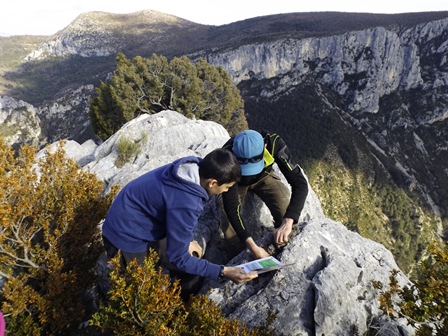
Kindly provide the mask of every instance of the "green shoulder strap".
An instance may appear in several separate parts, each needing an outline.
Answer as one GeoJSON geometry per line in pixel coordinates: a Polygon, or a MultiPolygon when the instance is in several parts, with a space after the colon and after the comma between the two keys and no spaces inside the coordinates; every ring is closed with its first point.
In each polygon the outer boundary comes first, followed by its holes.
{"type": "Polygon", "coordinates": [[[274,163],[275,159],[273,157],[265,147],[263,156],[264,160],[264,167],[267,167],[274,163]]]}

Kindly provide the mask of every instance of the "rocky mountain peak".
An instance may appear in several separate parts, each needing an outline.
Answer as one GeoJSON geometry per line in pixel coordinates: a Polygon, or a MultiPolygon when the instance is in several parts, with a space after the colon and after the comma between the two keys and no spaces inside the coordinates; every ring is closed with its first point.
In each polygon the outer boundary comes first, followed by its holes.
{"type": "MultiPolygon", "coordinates": [[[[152,10],[145,10],[127,14],[118,14],[96,11],[80,14],[74,21],[60,32],[57,35],[63,32],[73,31],[79,31],[83,32],[88,31],[93,31],[108,30],[112,32],[116,31],[116,32],[120,31],[124,33],[137,27],[144,29],[159,27],[167,27],[171,25],[175,25],[183,28],[196,24],[187,20],[168,14],[152,10]]],[[[161,29],[158,33],[164,32],[161,29]]]]}
{"type": "Polygon", "coordinates": [[[171,39],[183,32],[203,26],[172,15],[150,10],[145,10],[127,14],[118,14],[103,12],[89,12],[81,14],[69,25],[50,38],[27,56],[26,60],[42,59],[50,55],[66,57],[70,55],[78,55],[84,57],[108,56],[124,49],[131,48],[136,41],[147,43],[147,47],[171,39]]]}

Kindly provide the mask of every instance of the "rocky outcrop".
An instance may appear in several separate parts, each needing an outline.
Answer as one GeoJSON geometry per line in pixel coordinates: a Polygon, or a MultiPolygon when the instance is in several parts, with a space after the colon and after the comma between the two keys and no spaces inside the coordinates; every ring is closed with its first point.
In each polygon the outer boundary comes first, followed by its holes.
{"type": "Polygon", "coordinates": [[[63,139],[76,139],[79,143],[91,139],[96,139],[90,122],[89,111],[90,105],[89,101],[94,93],[94,85],[86,85],[74,89],[72,88],[62,90],[53,101],[46,102],[37,109],[37,113],[45,126],[45,135],[47,139],[47,143],[51,143],[63,139]]]}
{"type": "Polygon", "coordinates": [[[76,139],[79,143],[90,139],[97,140],[92,128],[88,113],[90,106],[89,102],[94,91],[93,84],[76,88],[62,90],[57,98],[53,101],[45,102],[38,107],[32,105],[28,103],[6,96],[0,96],[0,112],[1,134],[6,143],[17,146],[24,143],[32,144],[38,147],[63,139],[76,139]]]}
{"type": "MultiPolygon", "coordinates": [[[[284,263],[294,263],[293,265],[271,273],[262,274],[255,280],[245,285],[238,286],[230,282],[212,282],[205,285],[203,291],[207,293],[212,286],[210,297],[219,303],[226,315],[239,319],[253,326],[261,325],[267,318],[269,312],[275,312],[277,316],[273,325],[276,331],[275,335],[344,335],[363,334],[370,330],[378,330],[377,335],[413,335],[413,329],[407,326],[404,321],[392,322],[387,320],[379,310],[378,292],[373,286],[374,281],[379,281],[384,284],[388,284],[390,272],[398,268],[391,253],[381,245],[346,229],[342,224],[327,218],[316,217],[300,223],[301,230],[276,257],[284,263]]],[[[248,253],[243,253],[229,263],[236,265],[250,260],[248,253]]],[[[398,278],[402,286],[408,284],[408,280],[401,272],[398,278]]],[[[265,217],[259,224],[270,222],[265,217]]]]}
{"type": "MultiPolygon", "coordinates": [[[[362,334],[370,328],[380,328],[377,335],[413,335],[413,330],[404,323],[389,321],[383,318],[379,309],[378,293],[373,286],[373,281],[381,281],[387,289],[390,272],[398,268],[391,253],[381,245],[346,229],[342,224],[325,217],[317,197],[311,188],[299,223],[296,227],[289,244],[281,251],[270,250],[271,237],[273,228],[272,219],[266,207],[257,197],[249,196],[243,212],[254,238],[283,262],[293,262],[293,265],[278,271],[267,273],[244,285],[236,285],[227,281],[207,281],[201,289],[220,305],[226,315],[240,319],[251,326],[259,325],[267,318],[269,311],[277,314],[274,323],[275,335],[345,335],[362,334]]],[[[203,156],[223,144],[230,136],[218,123],[190,120],[175,112],[165,111],[155,115],[144,115],[131,121],[104,143],[98,146],[88,142],[80,146],[72,141],[65,143],[67,155],[75,159],[85,169],[95,173],[105,182],[105,191],[113,184],[124,185],[143,173],[183,156],[192,155],[203,156]],[[115,165],[118,154],[118,140],[124,137],[141,144],[138,152],[121,169],[115,165]]],[[[251,260],[249,252],[245,251],[230,261],[226,259],[215,202],[212,197],[198,223],[196,238],[205,250],[205,258],[216,263],[235,265],[251,260]]],[[[400,271],[397,279],[402,286],[410,282],[400,271]]],[[[44,155],[45,149],[39,155],[44,155]]]]}
{"type": "MultiPolygon", "coordinates": [[[[222,146],[228,138],[228,132],[220,125],[212,122],[195,120],[191,120],[176,112],[170,111],[163,111],[154,115],[143,114],[127,123],[122,128],[103,143],[97,146],[94,141],[86,141],[81,145],[74,141],[67,141],[64,146],[68,156],[76,160],[78,164],[98,176],[105,184],[106,192],[111,184],[123,186],[137,177],[155,168],[181,157],[191,155],[204,156],[213,149],[222,146]],[[134,155],[125,162],[118,164],[120,153],[120,141],[129,141],[138,145],[134,155]]],[[[53,143],[50,150],[59,144],[53,143]]],[[[46,153],[44,148],[39,155],[46,153]]]]}
{"type": "Polygon", "coordinates": [[[31,144],[37,146],[41,144],[43,136],[41,126],[41,121],[35,108],[35,107],[23,101],[18,100],[5,96],[0,96],[0,136],[7,145],[12,146],[19,146],[25,143],[31,144]]]}

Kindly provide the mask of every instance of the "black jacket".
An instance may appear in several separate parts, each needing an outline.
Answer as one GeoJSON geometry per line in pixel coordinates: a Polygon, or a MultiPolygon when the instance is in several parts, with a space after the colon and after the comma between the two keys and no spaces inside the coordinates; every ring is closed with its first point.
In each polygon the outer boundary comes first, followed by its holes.
{"type": "MultiPolygon", "coordinates": [[[[266,148],[270,155],[270,160],[265,160],[265,166],[262,172],[256,175],[250,176],[243,176],[239,183],[236,183],[229,191],[222,194],[223,205],[230,222],[236,233],[243,242],[251,235],[246,229],[241,216],[241,204],[238,198],[238,186],[248,186],[257,182],[272,170],[274,161],[276,163],[290,185],[292,190],[290,202],[284,217],[293,219],[295,224],[297,222],[303,209],[308,192],[308,184],[306,179],[302,173],[300,166],[295,163],[289,150],[282,138],[278,134],[265,132],[260,132],[263,137],[266,148]]],[[[232,151],[234,136],[224,144],[223,148],[232,151]]]]}

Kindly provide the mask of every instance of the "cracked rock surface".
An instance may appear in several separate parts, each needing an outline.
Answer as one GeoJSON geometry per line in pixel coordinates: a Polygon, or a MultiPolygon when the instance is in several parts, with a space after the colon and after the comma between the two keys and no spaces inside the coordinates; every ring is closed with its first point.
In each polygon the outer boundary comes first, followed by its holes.
{"type": "MultiPolygon", "coordinates": [[[[403,323],[392,322],[383,318],[379,306],[378,298],[380,294],[373,286],[373,281],[380,281],[388,289],[390,271],[399,269],[391,253],[384,246],[347,229],[343,224],[324,217],[318,207],[315,194],[311,192],[302,215],[308,220],[297,223],[289,244],[280,251],[274,249],[270,244],[272,226],[261,224],[270,222],[268,211],[262,203],[254,197],[249,202],[253,212],[249,218],[265,228],[259,230],[258,242],[282,262],[294,264],[283,269],[263,274],[256,279],[244,285],[237,285],[225,280],[205,282],[201,293],[206,293],[221,306],[224,314],[230,317],[240,319],[250,326],[257,326],[265,322],[270,311],[278,313],[274,325],[277,335],[348,335],[363,334],[371,328],[377,330],[377,335],[414,335],[413,329],[403,323]]],[[[252,260],[247,249],[226,264],[236,265],[252,260]]],[[[400,271],[397,276],[399,283],[403,286],[409,283],[409,279],[400,271]]],[[[206,257],[213,261],[215,257],[211,251],[206,257]]],[[[256,223],[251,223],[256,232],[256,223]]]]}

